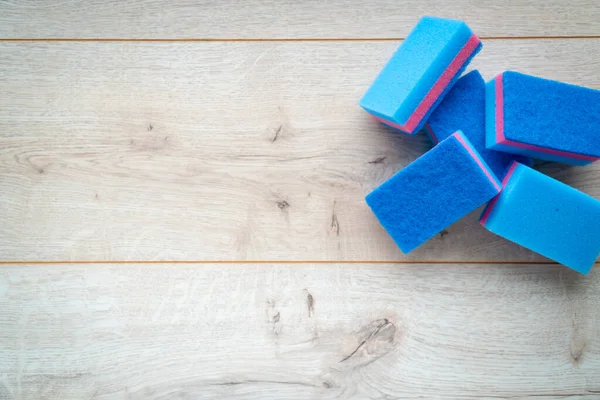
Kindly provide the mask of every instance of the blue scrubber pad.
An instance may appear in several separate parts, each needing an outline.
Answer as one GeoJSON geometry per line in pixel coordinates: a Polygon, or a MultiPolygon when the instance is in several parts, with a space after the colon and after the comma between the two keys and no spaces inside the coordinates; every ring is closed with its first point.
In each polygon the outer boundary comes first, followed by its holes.
{"type": "Polygon", "coordinates": [[[481,223],[492,232],[554,260],[584,274],[588,273],[600,253],[600,202],[590,196],[524,165],[514,162],[504,179],[502,192],[488,204],[481,217],[481,223]]]}
{"type": "Polygon", "coordinates": [[[442,230],[495,196],[500,190],[500,183],[461,131],[457,132],[419,158],[385,182],[366,197],[366,201],[380,222],[404,253],[408,253],[442,230]]]}
{"type": "Polygon", "coordinates": [[[377,119],[386,124],[409,134],[414,134],[422,128],[428,116],[439,103],[445,94],[453,85],[469,62],[481,48],[480,40],[463,21],[431,17],[423,17],[384,67],[360,101],[360,105],[377,119]]]}
{"type": "Polygon", "coordinates": [[[540,159],[578,165],[585,165],[600,159],[600,91],[527,75],[511,71],[499,75],[486,85],[486,111],[487,125],[486,145],[489,149],[525,155],[540,159]]]}
{"type": "Polygon", "coordinates": [[[485,81],[478,71],[474,70],[460,78],[438,106],[432,113],[425,125],[425,130],[435,145],[448,137],[458,130],[462,131],[496,175],[501,178],[514,160],[531,165],[531,160],[526,157],[486,149],[485,108],[485,81]]]}

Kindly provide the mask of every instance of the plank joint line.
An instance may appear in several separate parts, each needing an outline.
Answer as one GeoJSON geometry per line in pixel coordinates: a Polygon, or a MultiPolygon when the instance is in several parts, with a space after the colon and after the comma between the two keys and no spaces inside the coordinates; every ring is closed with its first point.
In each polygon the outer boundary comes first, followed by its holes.
{"type": "Polygon", "coordinates": [[[476,265],[492,264],[495,265],[559,265],[558,263],[550,261],[516,261],[500,260],[496,261],[492,260],[388,260],[343,260],[339,261],[333,260],[81,260],[77,261],[63,260],[50,261],[30,260],[16,260],[14,261],[7,260],[0,261],[0,265],[50,265],[73,264],[95,264],[99,265],[114,264],[119,264],[123,265],[132,264],[400,264],[404,265],[417,264],[429,264],[434,265],[453,264],[476,265]]]}
{"type": "MultiPolygon", "coordinates": [[[[142,42],[155,43],[216,42],[369,42],[392,41],[400,41],[406,39],[403,37],[374,37],[372,38],[0,38],[0,42],[142,42]]],[[[480,37],[481,40],[547,40],[552,39],[556,40],[563,39],[600,39],[600,35],[577,35],[575,36],[521,36],[517,37],[509,36],[486,36],[480,37]]]]}

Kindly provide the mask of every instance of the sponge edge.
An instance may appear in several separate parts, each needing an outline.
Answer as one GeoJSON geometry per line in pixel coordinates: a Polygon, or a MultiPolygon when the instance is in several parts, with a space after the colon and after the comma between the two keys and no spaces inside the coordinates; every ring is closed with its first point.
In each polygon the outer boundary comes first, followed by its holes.
{"type": "Polygon", "coordinates": [[[503,177],[505,172],[510,165],[515,160],[528,165],[533,164],[530,158],[486,149],[486,84],[479,71],[475,70],[461,77],[433,112],[425,125],[425,131],[434,144],[438,143],[460,129],[471,142],[478,152],[498,177],[503,177]]]}
{"type": "Polygon", "coordinates": [[[544,160],[560,162],[575,165],[586,165],[600,159],[600,143],[598,133],[600,129],[600,91],[526,75],[507,70],[486,84],[486,145],[489,149],[528,156],[544,160]]]}
{"type": "Polygon", "coordinates": [[[456,81],[469,62],[480,50],[482,46],[479,39],[464,22],[432,17],[423,17],[384,67],[360,101],[360,105],[376,119],[407,134],[415,134],[422,128],[429,115],[456,81]]]}
{"type": "Polygon", "coordinates": [[[366,196],[366,201],[381,224],[404,253],[410,252],[439,232],[492,198],[500,191],[500,183],[466,137],[461,132],[457,132],[416,160],[366,196]]]}
{"type": "Polygon", "coordinates": [[[502,182],[503,188],[502,192],[490,202],[484,210],[480,220],[481,224],[494,233],[584,274],[590,271],[600,252],[600,202],[590,196],[526,166],[515,162],[510,167],[502,182]]]}

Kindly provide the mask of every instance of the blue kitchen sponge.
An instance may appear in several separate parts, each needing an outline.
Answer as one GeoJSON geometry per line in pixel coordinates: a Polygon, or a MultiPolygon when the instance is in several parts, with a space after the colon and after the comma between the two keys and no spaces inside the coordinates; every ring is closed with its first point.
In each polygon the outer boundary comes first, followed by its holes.
{"type": "Polygon", "coordinates": [[[366,197],[366,201],[380,222],[404,253],[408,253],[442,230],[495,196],[501,189],[500,183],[464,135],[460,132],[456,132],[385,182],[366,197]]]}
{"type": "Polygon", "coordinates": [[[459,21],[433,17],[423,17],[400,46],[379,74],[360,101],[360,106],[381,122],[412,135],[421,129],[429,115],[452,86],[473,57],[478,53],[482,46],[480,40],[463,21],[459,21]]]}
{"type": "Polygon", "coordinates": [[[583,274],[588,274],[600,252],[600,202],[590,196],[524,165],[514,162],[504,179],[502,192],[490,202],[484,211],[480,221],[490,231],[569,267],[583,274]]]}
{"type": "Polygon", "coordinates": [[[600,159],[600,91],[536,77],[511,71],[507,71],[499,75],[486,85],[486,137],[488,149],[525,155],[540,159],[578,165],[585,165],[600,159]]]}
{"type": "Polygon", "coordinates": [[[444,98],[437,108],[433,111],[428,121],[425,125],[425,130],[433,142],[437,144],[458,130],[462,131],[496,175],[501,179],[512,162],[516,160],[531,166],[531,160],[527,157],[486,149],[485,104],[485,81],[478,71],[474,70],[460,78],[444,98]]]}

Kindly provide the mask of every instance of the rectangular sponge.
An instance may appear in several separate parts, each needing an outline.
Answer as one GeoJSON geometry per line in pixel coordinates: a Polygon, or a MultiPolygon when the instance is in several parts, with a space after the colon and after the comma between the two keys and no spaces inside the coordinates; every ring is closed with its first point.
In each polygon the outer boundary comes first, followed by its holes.
{"type": "Polygon", "coordinates": [[[486,149],[485,104],[485,96],[486,84],[479,71],[474,70],[460,78],[433,112],[425,125],[425,130],[435,145],[458,130],[462,131],[489,166],[496,176],[502,178],[510,165],[515,160],[531,166],[531,160],[527,157],[486,149]]]}
{"type": "Polygon", "coordinates": [[[463,21],[431,17],[423,17],[400,46],[379,74],[360,101],[360,106],[378,120],[403,132],[411,135],[416,133],[422,128],[430,113],[456,81],[470,61],[479,51],[482,45],[479,39],[463,21]]]}
{"type": "Polygon", "coordinates": [[[524,165],[514,162],[502,182],[503,191],[487,205],[480,220],[481,224],[492,232],[584,274],[589,272],[600,252],[600,202],[590,196],[524,165]]]}
{"type": "Polygon", "coordinates": [[[366,201],[380,222],[404,253],[408,253],[439,232],[492,198],[501,191],[500,183],[462,132],[456,132],[385,182],[366,197],[366,201]]]}
{"type": "Polygon", "coordinates": [[[585,165],[600,159],[600,91],[527,75],[507,70],[486,84],[486,144],[488,149],[524,155],[545,160],[554,161],[575,165],[585,165]]]}

